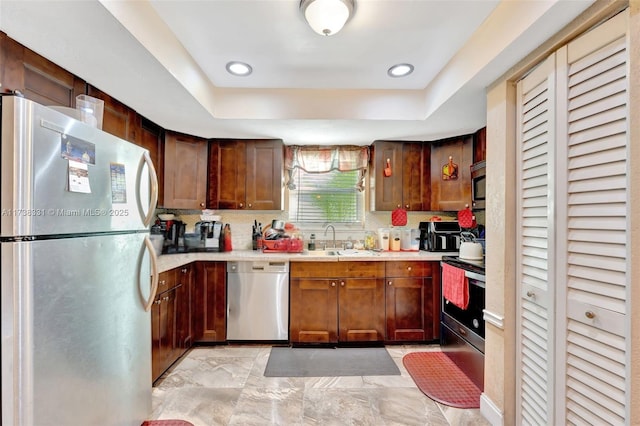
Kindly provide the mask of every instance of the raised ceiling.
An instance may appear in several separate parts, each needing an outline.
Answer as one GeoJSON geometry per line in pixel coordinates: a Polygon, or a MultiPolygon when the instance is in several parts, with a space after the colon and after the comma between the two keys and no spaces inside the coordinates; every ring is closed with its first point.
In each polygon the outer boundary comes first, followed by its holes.
{"type": "Polygon", "coordinates": [[[356,13],[340,33],[326,38],[311,31],[299,12],[299,0],[237,0],[33,1],[3,0],[0,4],[0,29],[12,38],[91,83],[165,128],[204,137],[259,138],[282,138],[286,144],[368,144],[377,139],[428,140],[472,132],[485,125],[485,88],[592,4],[591,0],[562,1],[437,0],[357,0],[356,13]],[[251,64],[254,73],[247,77],[234,77],[226,72],[225,64],[233,59],[251,64]],[[392,78],[387,75],[388,67],[405,61],[414,65],[416,70],[407,78],[392,78]]]}

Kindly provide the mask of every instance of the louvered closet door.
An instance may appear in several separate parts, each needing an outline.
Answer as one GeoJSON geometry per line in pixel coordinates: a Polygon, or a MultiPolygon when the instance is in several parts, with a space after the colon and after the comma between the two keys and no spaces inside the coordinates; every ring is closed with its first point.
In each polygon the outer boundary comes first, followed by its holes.
{"type": "Polygon", "coordinates": [[[554,290],[552,265],[554,243],[550,201],[553,187],[553,155],[555,120],[555,56],[554,54],[517,84],[518,160],[518,242],[517,262],[518,310],[518,343],[517,360],[518,366],[517,385],[518,399],[517,411],[518,425],[541,425],[550,424],[553,417],[553,356],[554,348],[552,331],[554,326],[553,294],[554,290]]]}
{"type": "Polygon", "coordinates": [[[629,210],[627,188],[627,117],[628,55],[625,32],[629,15],[625,11],[557,51],[558,72],[557,215],[557,262],[556,281],[558,285],[557,323],[558,349],[556,361],[558,367],[556,424],[628,424],[627,367],[628,338],[627,299],[629,292],[627,235],[629,210]]]}

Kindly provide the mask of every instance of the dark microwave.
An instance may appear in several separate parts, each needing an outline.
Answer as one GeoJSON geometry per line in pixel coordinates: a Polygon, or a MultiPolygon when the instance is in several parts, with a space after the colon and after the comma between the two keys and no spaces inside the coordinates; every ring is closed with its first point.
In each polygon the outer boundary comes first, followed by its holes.
{"type": "Polygon", "coordinates": [[[485,209],[485,201],[486,179],[486,161],[481,161],[471,165],[472,199],[472,203],[473,209],[485,209]]]}

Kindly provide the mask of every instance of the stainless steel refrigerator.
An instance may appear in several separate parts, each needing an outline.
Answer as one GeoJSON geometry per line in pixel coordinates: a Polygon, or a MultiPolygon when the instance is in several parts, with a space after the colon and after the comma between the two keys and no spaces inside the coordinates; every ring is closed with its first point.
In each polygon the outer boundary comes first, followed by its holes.
{"type": "Polygon", "coordinates": [[[139,425],[151,415],[151,335],[150,308],[157,288],[156,257],[147,233],[157,199],[157,179],[147,151],[55,110],[15,96],[1,96],[1,151],[0,164],[1,206],[0,227],[1,265],[1,334],[2,425],[139,425]]]}

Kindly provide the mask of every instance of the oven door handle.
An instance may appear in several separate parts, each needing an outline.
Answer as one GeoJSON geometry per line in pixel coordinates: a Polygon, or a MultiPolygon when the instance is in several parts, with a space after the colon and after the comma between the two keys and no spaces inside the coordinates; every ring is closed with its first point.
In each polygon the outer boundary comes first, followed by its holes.
{"type": "Polygon", "coordinates": [[[465,270],[465,276],[470,279],[481,282],[483,284],[478,286],[483,287],[484,287],[485,280],[485,276],[474,272],[468,271],[465,270]]]}
{"type": "MultiPolygon", "coordinates": [[[[465,269],[464,271],[465,273],[465,277],[472,280],[477,281],[476,285],[480,287],[484,288],[485,280],[485,275],[469,271],[465,269]]],[[[440,262],[441,267],[446,262],[440,262]]],[[[447,265],[453,266],[453,265],[449,264],[447,265]]],[[[455,267],[457,268],[457,266],[454,266],[455,267]]]]}

